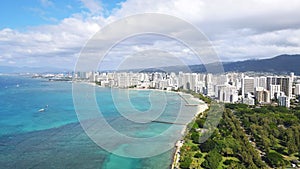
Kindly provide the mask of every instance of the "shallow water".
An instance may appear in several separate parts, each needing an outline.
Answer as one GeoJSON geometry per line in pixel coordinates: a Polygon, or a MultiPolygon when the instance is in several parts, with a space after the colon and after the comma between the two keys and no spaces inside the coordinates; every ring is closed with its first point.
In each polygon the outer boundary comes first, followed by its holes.
{"type": "MultiPolygon", "coordinates": [[[[173,149],[154,157],[148,158],[128,158],[118,156],[106,151],[93,142],[87,135],[82,128],[78,120],[74,107],[72,95],[72,83],[66,82],[51,82],[41,79],[32,79],[27,77],[13,76],[0,76],[0,152],[0,168],[106,168],[110,169],[119,168],[169,168],[172,156],[173,149]],[[45,112],[38,112],[42,108],[46,108],[45,112]]],[[[176,93],[153,92],[144,90],[140,91],[136,90],[113,89],[101,88],[96,87],[96,98],[100,111],[107,122],[117,131],[131,137],[140,138],[149,138],[161,134],[170,134],[164,132],[173,125],[171,132],[173,136],[165,139],[158,140],[151,147],[144,144],[133,146],[131,142],[123,143],[122,140],[114,140],[115,144],[114,151],[125,154],[134,148],[134,151],[145,151],[159,149],[160,143],[164,143],[172,145],[176,142],[176,138],[180,138],[180,133],[184,126],[152,122],[144,124],[136,123],[123,117],[122,112],[129,116],[132,110],[138,110],[132,113],[141,113],[145,112],[149,114],[160,111],[161,106],[156,106],[162,99],[166,99],[166,104],[157,120],[166,121],[174,121],[181,106],[181,100],[176,93]],[[123,99],[129,95],[130,105],[123,99]],[[118,101],[118,106],[114,102],[118,101]]],[[[187,107],[184,110],[186,114],[180,118],[180,123],[185,123],[191,120],[197,108],[187,107]]],[[[111,133],[102,133],[106,138],[111,133]]],[[[85,110],[90,110],[89,105],[86,105],[85,110]]]]}

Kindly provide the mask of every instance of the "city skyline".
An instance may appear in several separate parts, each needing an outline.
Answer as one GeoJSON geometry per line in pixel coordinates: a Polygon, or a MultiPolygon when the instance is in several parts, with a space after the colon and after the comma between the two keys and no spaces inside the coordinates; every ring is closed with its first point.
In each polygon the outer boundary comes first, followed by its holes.
{"type": "Polygon", "coordinates": [[[297,100],[300,93],[300,76],[296,76],[292,71],[289,75],[276,75],[248,72],[244,73],[232,72],[222,74],[200,73],[188,73],[180,72],[178,73],[172,72],[96,72],[77,72],[70,74],[35,74],[33,78],[47,78],[52,81],[69,81],[73,79],[74,82],[81,81],[95,83],[100,86],[114,88],[114,87],[126,89],[128,88],[143,89],[156,89],[170,91],[190,91],[201,94],[214,99],[220,102],[229,103],[243,103],[249,105],[275,105],[287,107],[291,107],[291,100],[297,100]]]}

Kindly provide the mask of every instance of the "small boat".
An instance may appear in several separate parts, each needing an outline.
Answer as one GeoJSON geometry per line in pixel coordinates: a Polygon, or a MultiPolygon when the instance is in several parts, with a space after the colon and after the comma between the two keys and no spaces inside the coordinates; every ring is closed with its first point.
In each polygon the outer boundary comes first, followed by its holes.
{"type": "Polygon", "coordinates": [[[46,110],[43,108],[38,110],[40,112],[44,112],[46,110]]]}

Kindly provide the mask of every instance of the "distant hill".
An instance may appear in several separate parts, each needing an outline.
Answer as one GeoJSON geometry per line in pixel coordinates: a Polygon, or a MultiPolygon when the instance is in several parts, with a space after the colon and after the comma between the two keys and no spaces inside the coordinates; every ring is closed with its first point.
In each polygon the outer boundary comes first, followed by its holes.
{"type": "MultiPolygon", "coordinates": [[[[249,60],[233,62],[224,62],[223,65],[225,72],[233,71],[238,72],[245,72],[249,71],[260,72],[283,73],[293,72],[298,75],[300,75],[300,54],[290,55],[285,54],[281,55],[271,58],[267,59],[249,60]]],[[[27,72],[32,73],[55,72],[61,72],[72,71],[66,69],[47,67],[38,67],[34,68],[28,67],[14,67],[0,66],[0,73],[25,73],[27,72]]],[[[139,69],[131,70],[130,71],[137,72],[141,71],[144,72],[156,72],[154,71],[161,72],[159,71],[166,72],[174,72],[183,71],[187,70],[187,67],[181,66],[172,66],[168,67],[160,68],[139,69]]],[[[204,65],[190,65],[189,67],[192,72],[206,72],[206,69],[204,65]]],[[[209,65],[213,66],[214,64],[209,65]]]]}
{"type": "MultiPolygon", "coordinates": [[[[227,72],[231,71],[240,72],[254,71],[255,72],[264,72],[279,73],[283,73],[296,72],[294,73],[300,75],[300,54],[290,55],[283,54],[285,55],[281,55],[271,58],[267,59],[249,60],[234,62],[227,62],[223,63],[224,71],[227,72]]],[[[196,72],[205,72],[206,70],[204,65],[191,65],[190,67],[191,71],[196,72]]]]}
{"type": "Polygon", "coordinates": [[[280,55],[273,58],[268,59],[254,60],[249,60],[237,62],[225,63],[223,64],[225,72],[226,71],[236,71],[243,72],[247,71],[264,72],[282,73],[291,72],[295,72],[296,74],[300,74],[300,55],[298,54],[296,55],[280,55]]]}

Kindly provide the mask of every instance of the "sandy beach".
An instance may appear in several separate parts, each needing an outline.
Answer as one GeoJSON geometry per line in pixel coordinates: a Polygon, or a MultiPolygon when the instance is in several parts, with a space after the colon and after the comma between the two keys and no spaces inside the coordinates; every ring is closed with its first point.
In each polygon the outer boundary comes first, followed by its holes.
{"type": "Polygon", "coordinates": [[[178,139],[175,145],[174,144],[175,149],[173,153],[172,163],[170,168],[173,169],[179,168],[180,152],[181,147],[182,147],[184,142],[183,139],[185,135],[188,131],[187,130],[187,125],[194,120],[198,116],[206,110],[208,109],[208,105],[201,100],[197,98],[196,99],[193,95],[181,92],[178,92],[178,93],[190,96],[192,98],[187,98],[200,103],[199,104],[197,107],[197,112],[195,114],[193,119],[191,119],[191,121],[186,124],[181,133],[182,135],[182,137],[179,141],[178,139]]]}
{"type": "MultiPolygon", "coordinates": [[[[173,168],[178,168],[180,156],[180,150],[184,142],[183,139],[184,137],[187,133],[187,127],[190,122],[194,121],[196,117],[197,117],[206,110],[208,109],[208,105],[203,101],[198,98],[196,98],[191,94],[182,92],[170,91],[163,90],[157,89],[148,89],[130,88],[124,88],[124,90],[146,91],[151,91],[168,92],[172,93],[177,94],[181,97],[182,100],[184,100],[186,106],[188,105],[193,106],[197,106],[197,110],[195,111],[192,119],[189,120],[191,121],[186,122],[180,134],[182,134],[181,135],[180,139],[175,141],[173,155],[171,162],[170,168],[175,169],[173,168]]],[[[91,82],[86,82],[84,83],[89,85],[96,86],[97,86],[101,88],[103,88],[103,87],[91,82]]]]}

